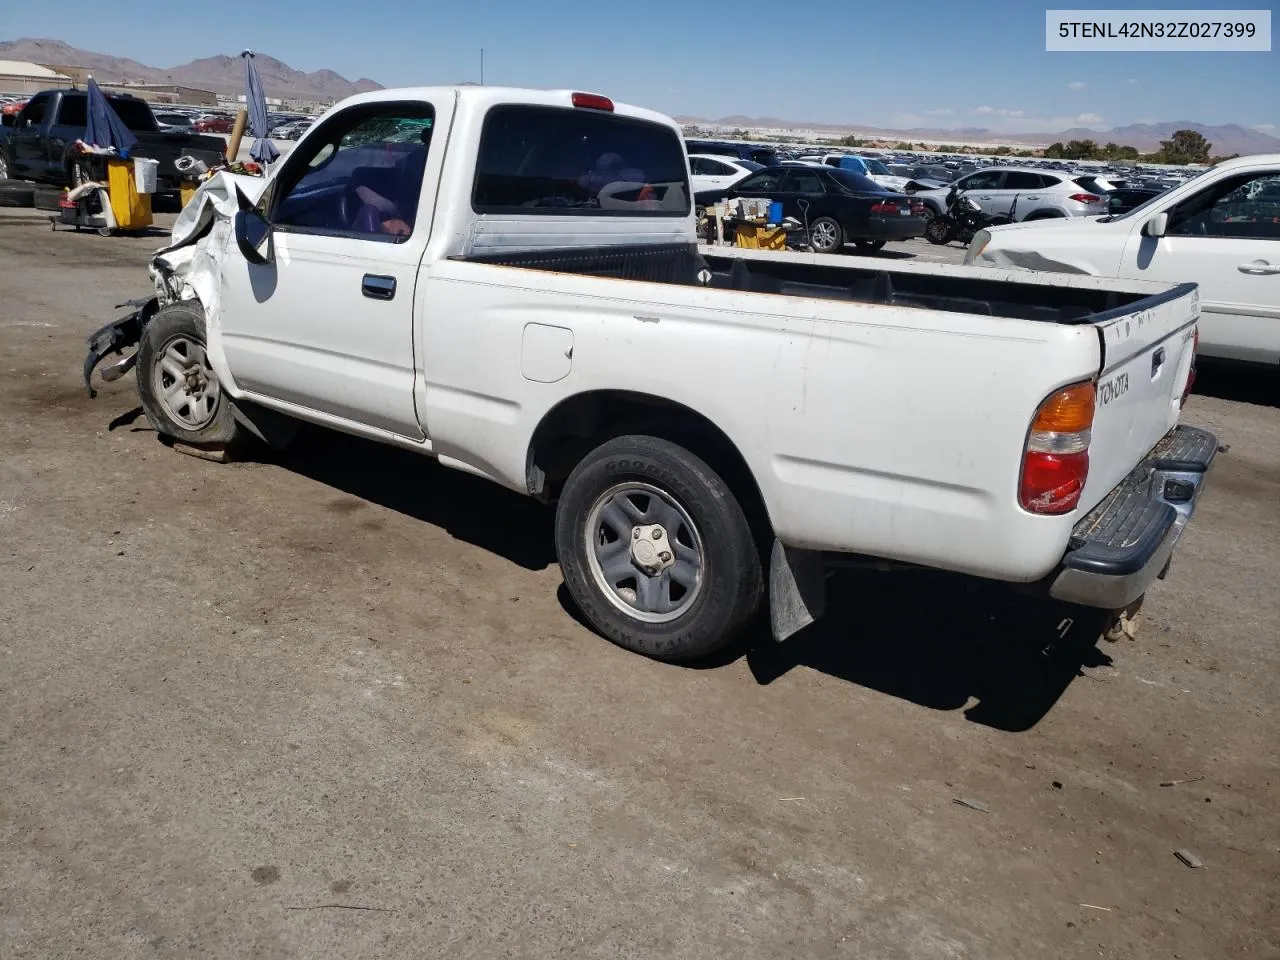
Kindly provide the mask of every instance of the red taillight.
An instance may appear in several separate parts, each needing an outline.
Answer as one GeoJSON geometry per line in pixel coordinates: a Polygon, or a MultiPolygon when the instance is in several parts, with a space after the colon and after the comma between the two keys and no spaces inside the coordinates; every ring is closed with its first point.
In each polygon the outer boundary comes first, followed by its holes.
{"type": "Polygon", "coordinates": [[[876,214],[897,214],[899,211],[898,205],[896,201],[884,201],[873,204],[870,208],[870,212],[876,214]]]}
{"type": "Polygon", "coordinates": [[[574,92],[571,97],[571,102],[574,107],[594,109],[611,112],[614,110],[614,103],[608,98],[597,94],[574,92]]]}
{"type": "Polygon", "coordinates": [[[1199,335],[1197,326],[1194,332],[1193,337],[1193,348],[1187,378],[1181,398],[1181,405],[1184,407],[1192,391],[1196,378],[1196,354],[1198,351],[1199,335]]]}
{"type": "Polygon", "coordinates": [[[1079,193],[1070,195],[1070,199],[1085,204],[1094,204],[1100,202],[1102,198],[1097,195],[1086,193],[1079,193]]]}
{"type": "Polygon", "coordinates": [[[1068,513],[1077,506],[1087,478],[1089,465],[1088,451],[1095,409],[1096,387],[1090,380],[1059,390],[1045,399],[1038,408],[1029,432],[1024,453],[1019,488],[1019,500],[1021,507],[1031,513],[1053,515],[1068,513]]]}
{"type": "Polygon", "coordinates": [[[920,217],[924,216],[924,210],[925,210],[923,202],[917,201],[912,201],[910,204],[910,212],[912,216],[920,217]]]}

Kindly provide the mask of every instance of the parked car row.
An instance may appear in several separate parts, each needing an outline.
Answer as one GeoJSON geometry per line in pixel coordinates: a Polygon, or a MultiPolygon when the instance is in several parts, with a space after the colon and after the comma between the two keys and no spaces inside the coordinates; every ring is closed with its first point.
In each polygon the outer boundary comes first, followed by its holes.
{"type": "Polygon", "coordinates": [[[750,174],[726,189],[694,194],[697,206],[706,207],[723,200],[740,198],[765,199],[782,202],[783,216],[805,226],[811,247],[818,253],[838,253],[850,242],[861,252],[880,250],[888,240],[903,240],[923,236],[926,227],[925,208],[921,202],[903,194],[892,192],[861,174],[824,165],[797,164],[766,168],[750,174]]]}

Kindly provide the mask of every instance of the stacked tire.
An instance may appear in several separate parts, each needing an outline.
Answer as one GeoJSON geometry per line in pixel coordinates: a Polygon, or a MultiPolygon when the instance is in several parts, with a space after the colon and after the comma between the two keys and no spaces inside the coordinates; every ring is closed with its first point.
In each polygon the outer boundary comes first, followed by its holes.
{"type": "Polygon", "coordinates": [[[32,184],[15,181],[6,180],[0,180],[0,207],[19,208],[28,208],[33,206],[36,188],[32,184]]]}
{"type": "Polygon", "coordinates": [[[32,205],[35,209],[56,212],[60,210],[61,201],[64,195],[64,191],[58,188],[46,187],[34,187],[32,205]]]}

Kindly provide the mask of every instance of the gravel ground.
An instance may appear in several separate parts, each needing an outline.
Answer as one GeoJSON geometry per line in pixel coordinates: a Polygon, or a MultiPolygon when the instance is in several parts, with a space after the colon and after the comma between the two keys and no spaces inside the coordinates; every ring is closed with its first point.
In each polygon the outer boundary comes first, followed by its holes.
{"type": "MultiPolygon", "coordinates": [[[[132,376],[87,399],[78,381],[85,335],[148,286],[142,264],[160,240],[54,233],[29,215],[0,213],[0,887],[0,957],[544,957],[1206,958],[1280,957],[1280,654],[1280,598],[1280,392],[1273,377],[1208,367],[1185,415],[1229,442],[1167,579],[1151,591],[1139,640],[1084,648],[1031,672],[1009,649],[1040,649],[1055,636],[1061,615],[951,577],[843,574],[830,620],[781,648],[762,640],[704,670],[664,666],[624,653],[581,627],[565,598],[552,552],[550,513],[529,501],[405,453],[310,429],[282,456],[223,466],[180,456],[159,443],[139,413],[132,376]],[[1184,847],[1204,863],[1193,870],[1174,857],[1184,847]]],[[[896,252],[958,259],[961,251],[910,242],[896,252]]]]}

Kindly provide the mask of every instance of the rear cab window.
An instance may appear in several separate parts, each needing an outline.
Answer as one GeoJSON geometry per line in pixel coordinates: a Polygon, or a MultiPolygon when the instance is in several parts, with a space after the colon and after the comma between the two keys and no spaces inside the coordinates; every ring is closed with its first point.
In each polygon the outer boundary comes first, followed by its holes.
{"type": "MultiPolygon", "coordinates": [[[[152,113],[144,101],[122,97],[108,96],[107,100],[113,110],[128,129],[137,132],[154,132],[156,128],[152,113]]],[[[69,93],[62,96],[58,111],[56,124],[77,127],[87,126],[87,95],[83,93],[69,93]]]]}
{"type": "Polygon", "coordinates": [[[482,214],[526,214],[684,217],[691,211],[685,149],[676,131],[663,125],[601,111],[544,106],[510,104],[491,107],[482,128],[472,200],[473,211],[482,214]]]}

